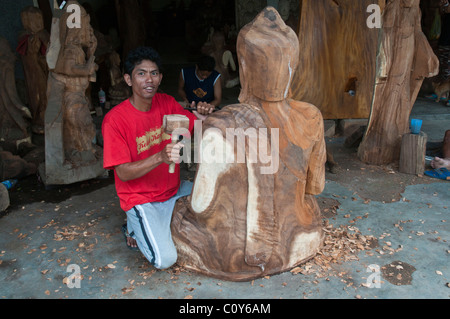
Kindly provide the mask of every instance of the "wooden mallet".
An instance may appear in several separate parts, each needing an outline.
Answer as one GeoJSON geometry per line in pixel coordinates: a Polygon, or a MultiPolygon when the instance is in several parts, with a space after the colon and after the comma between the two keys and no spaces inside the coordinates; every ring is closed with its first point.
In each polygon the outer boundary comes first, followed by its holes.
{"type": "MultiPolygon", "coordinates": [[[[164,115],[163,120],[163,129],[166,134],[172,134],[172,143],[178,142],[178,137],[184,133],[189,130],[189,119],[187,116],[179,114],[171,114],[169,115],[164,115]],[[177,132],[181,134],[176,134],[177,132]]],[[[169,173],[174,173],[175,169],[175,163],[171,163],[169,166],[169,173]]]]}

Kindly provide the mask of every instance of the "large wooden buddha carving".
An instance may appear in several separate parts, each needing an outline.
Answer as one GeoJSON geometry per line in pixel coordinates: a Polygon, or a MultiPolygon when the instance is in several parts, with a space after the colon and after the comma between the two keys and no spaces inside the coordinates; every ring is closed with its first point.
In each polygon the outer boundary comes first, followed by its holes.
{"type": "Polygon", "coordinates": [[[242,91],[239,97],[239,104],[230,105],[210,115],[203,123],[201,131],[195,133],[196,140],[200,140],[200,159],[191,197],[180,200],[175,208],[172,224],[172,233],[179,255],[178,263],[186,268],[217,278],[234,281],[243,281],[288,270],[314,256],[320,248],[322,239],[320,211],[314,195],[321,193],[325,182],[324,170],[326,157],[323,122],[320,111],[312,104],[289,99],[289,87],[298,63],[299,47],[295,32],[285,24],[276,10],[268,6],[251,22],[242,28],[238,36],[237,45],[242,91]]]}

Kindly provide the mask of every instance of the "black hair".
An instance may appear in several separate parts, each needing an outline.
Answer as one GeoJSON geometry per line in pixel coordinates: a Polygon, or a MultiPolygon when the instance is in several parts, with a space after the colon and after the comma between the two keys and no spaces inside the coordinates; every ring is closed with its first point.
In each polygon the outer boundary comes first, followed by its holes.
{"type": "Polygon", "coordinates": [[[140,64],[143,60],[148,60],[154,62],[157,66],[160,72],[162,72],[162,64],[160,56],[157,51],[150,47],[143,46],[135,48],[129,52],[127,57],[124,63],[124,70],[125,74],[129,74],[131,76],[132,72],[136,66],[136,65],[140,64]]]}
{"type": "Polygon", "coordinates": [[[197,63],[197,66],[199,70],[203,71],[207,71],[211,72],[214,70],[215,66],[215,60],[212,56],[204,55],[202,56],[201,56],[197,63]]]}

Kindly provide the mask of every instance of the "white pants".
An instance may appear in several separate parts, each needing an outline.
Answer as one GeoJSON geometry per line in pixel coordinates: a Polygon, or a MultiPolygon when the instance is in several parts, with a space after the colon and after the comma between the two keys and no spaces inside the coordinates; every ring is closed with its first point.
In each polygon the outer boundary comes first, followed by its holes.
{"type": "Polygon", "coordinates": [[[193,183],[188,181],[181,181],[180,187],[176,195],[164,202],[153,202],[135,206],[127,212],[127,225],[128,231],[136,241],[140,250],[154,267],[160,269],[164,269],[173,265],[177,259],[177,255],[176,248],[172,239],[170,226],[174,207],[177,199],[190,194],[192,190],[193,183]]]}

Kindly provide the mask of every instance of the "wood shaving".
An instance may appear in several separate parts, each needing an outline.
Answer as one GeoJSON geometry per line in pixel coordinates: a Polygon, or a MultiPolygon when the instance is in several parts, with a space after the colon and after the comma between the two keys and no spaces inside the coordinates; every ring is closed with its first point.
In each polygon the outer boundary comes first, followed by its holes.
{"type": "Polygon", "coordinates": [[[357,253],[364,251],[372,250],[377,243],[377,238],[369,235],[363,235],[355,225],[342,225],[338,227],[329,224],[328,220],[324,220],[323,230],[324,236],[323,244],[317,255],[305,263],[291,270],[292,275],[300,273],[306,275],[316,274],[316,278],[327,277],[334,274],[340,277],[344,275],[334,269],[333,264],[339,264],[350,261],[359,260],[357,253]]]}

